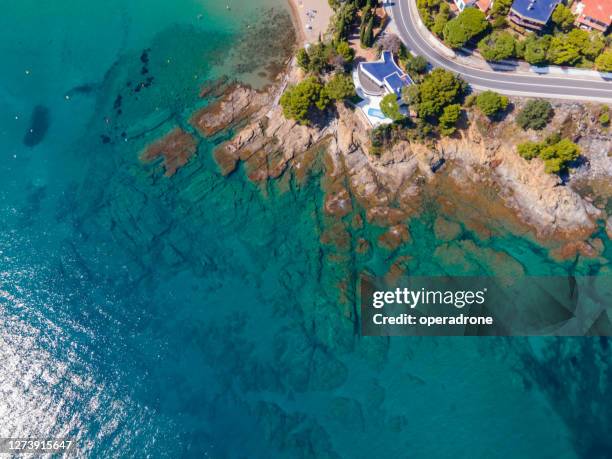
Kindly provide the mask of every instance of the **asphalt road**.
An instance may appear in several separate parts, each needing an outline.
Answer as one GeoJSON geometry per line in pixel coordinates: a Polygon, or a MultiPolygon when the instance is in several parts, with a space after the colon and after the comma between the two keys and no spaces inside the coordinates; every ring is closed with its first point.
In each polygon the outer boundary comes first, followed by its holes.
{"type": "Polygon", "coordinates": [[[612,103],[612,81],[597,80],[576,76],[557,75],[555,76],[519,73],[511,71],[489,70],[477,69],[456,61],[430,42],[426,37],[427,31],[423,30],[416,8],[415,0],[390,0],[390,10],[400,38],[408,48],[417,54],[426,57],[433,66],[441,67],[459,74],[474,88],[480,90],[490,89],[504,94],[557,99],[587,100],[608,103],[612,103]]]}

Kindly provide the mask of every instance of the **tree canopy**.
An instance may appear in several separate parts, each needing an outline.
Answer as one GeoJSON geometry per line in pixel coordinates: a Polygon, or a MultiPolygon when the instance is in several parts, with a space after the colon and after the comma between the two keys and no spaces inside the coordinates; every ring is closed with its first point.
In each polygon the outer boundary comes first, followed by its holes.
{"type": "Polygon", "coordinates": [[[489,61],[500,61],[506,59],[511,58],[516,56],[516,47],[517,41],[509,32],[503,31],[497,31],[482,39],[478,44],[478,49],[484,58],[489,61]]]}
{"type": "Polygon", "coordinates": [[[465,89],[465,82],[451,72],[445,70],[440,68],[436,68],[429,74],[424,77],[422,82],[418,84],[408,86],[403,96],[405,101],[414,107],[419,117],[423,118],[430,117],[438,118],[445,106],[455,103],[462,95],[465,89]]]}
{"type": "Polygon", "coordinates": [[[543,129],[547,124],[553,112],[552,106],[548,101],[542,100],[530,100],[516,117],[516,123],[524,130],[530,129],[539,130],[543,129]]]}
{"type": "Polygon", "coordinates": [[[500,112],[506,109],[508,105],[508,98],[497,93],[493,91],[485,91],[477,96],[476,100],[476,104],[482,113],[489,117],[493,117],[500,112]]]}
{"type": "Polygon", "coordinates": [[[485,31],[490,26],[484,13],[478,9],[470,7],[463,10],[458,16],[451,20],[445,25],[443,33],[444,39],[447,44],[453,48],[460,48],[465,45],[468,41],[485,31]]]}
{"type": "Polygon", "coordinates": [[[380,103],[380,108],[383,114],[394,121],[402,120],[405,116],[400,112],[400,108],[397,99],[396,95],[393,93],[389,93],[383,97],[380,103]]]}
{"type": "Polygon", "coordinates": [[[557,6],[553,12],[551,18],[553,22],[560,30],[565,31],[569,31],[573,26],[575,18],[570,8],[561,3],[557,5],[557,6]]]}
{"type": "Polygon", "coordinates": [[[445,107],[442,114],[439,119],[440,134],[445,135],[449,135],[453,134],[456,130],[456,124],[459,119],[461,115],[461,104],[452,104],[445,107]]]}
{"type": "Polygon", "coordinates": [[[324,90],[329,99],[334,100],[340,100],[350,98],[356,96],[355,87],[352,79],[349,75],[338,73],[331,78],[325,86],[324,90]]]}
{"type": "Polygon", "coordinates": [[[329,101],[320,82],[314,77],[308,77],[299,83],[288,87],[282,95],[280,99],[280,103],[285,117],[296,120],[301,124],[309,124],[309,117],[315,108],[322,110],[328,105],[329,101]]]}
{"type": "Polygon", "coordinates": [[[559,136],[554,136],[541,143],[531,142],[527,142],[517,145],[517,151],[522,157],[528,160],[538,157],[544,161],[545,169],[546,173],[559,173],[567,169],[570,163],[576,160],[580,155],[580,147],[568,139],[559,139],[559,136]]]}
{"type": "Polygon", "coordinates": [[[608,50],[600,55],[595,62],[597,70],[604,72],[612,72],[612,50],[608,50]]]}

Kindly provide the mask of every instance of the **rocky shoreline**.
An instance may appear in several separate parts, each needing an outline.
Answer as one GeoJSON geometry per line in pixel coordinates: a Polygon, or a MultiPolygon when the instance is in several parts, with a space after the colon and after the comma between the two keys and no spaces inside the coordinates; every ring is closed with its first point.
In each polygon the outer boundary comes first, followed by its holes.
{"type": "MultiPolygon", "coordinates": [[[[392,248],[410,239],[404,221],[421,210],[424,193],[437,195],[438,204],[458,208],[468,206],[477,209],[481,219],[498,219],[512,232],[530,237],[551,250],[551,255],[559,259],[569,259],[578,256],[596,257],[602,253],[604,243],[593,235],[611,215],[610,200],[591,184],[609,181],[612,175],[612,139],[597,126],[595,111],[582,104],[556,104],[554,118],[544,134],[517,130],[511,113],[502,122],[493,123],[470,112],[471,122],[451,138],[441,138],[430,145],[400,141],[379,155],[370,154],[369,127],[360,114],[344,104],[337,104],[334,115],[319,126],[304,126],[285,118],[277,101],[286,84],[300,80],[300,70],[291,65],[285,74],[280,74],[275,83],[260,92],[244,85],[229,85],[217,100],[192,116],[190,123],[201,135],[209,137],[231,127],[237,130],[234,138],[218,147],[213,155],[223,175],[231,174],[240,162],[244,162],[249,179],[257,183],[278,178],[289,169],[298,179],[307,175],[321,146],[325,152],[325,213],[340,220],[356,205],[363,207],[368,222],[389,228],[389,233],[380,243],[392,248]],[[583,150],[583,162],[564,183],[558,176],[546,174],[540,160],[528,162],[515,153],[515,144],[547,135],[548,131],[560,131],[579,142],[583,150]],[[590,189],[590,196],[575,190],[586,188],[590,189]]],[[[480,223],[473,222],[474,229],[483,234],[487,232],[480,223]]],[[[612,224],[608,219],[608,232],[612,224]]]]}

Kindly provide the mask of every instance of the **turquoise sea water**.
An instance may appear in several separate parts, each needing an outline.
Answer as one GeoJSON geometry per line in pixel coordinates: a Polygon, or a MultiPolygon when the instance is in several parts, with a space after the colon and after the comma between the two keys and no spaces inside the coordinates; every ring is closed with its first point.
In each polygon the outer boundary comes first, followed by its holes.
{"type": "MultiPolygon", "coordinates": [[[[461,228],[450,243],[436,238],[432,227],[441,210],[433,206],[409,222],[412,241],[393,253],[376,247],[364,256],[320,241],[332,223],[323,213],[320,171],[300,185],[288,175],[262,189],[248,182],[242,169],[224,179],[210,156],[215,145],[231,136],[231,131],[201,141],[197,155],[172,178],[163,177],[158,164],[144,165],[137,159],[144,146],[177,125],[189,130],[188,116],[206,101],[198,100],[199,87],[227,74],[260,85],[277,51],[258,42],[262,36],[286,35],[287,7],[282,1],[110,1],[95,6],[78,1],[34,2],[29,0],[4,6],[0,21],[0,155],[0,436],[75,437],[81,457],[349,458],[540,457],[548,458],[609,457],[611,452],[612,379],[608,339],[363,339],[356,334],[351,289],[363,269],[383,276],[398,259],[414,274],[495,274],[524,271],[531,274],[609,274],[608,259],[557,264],[535,243],[498,228],[488,239],[466,227],[464,213],[443,215],[461,228]]],[[[370,226],[350,230],[350,239],[375,240],[384,229],[370,226]]]]}

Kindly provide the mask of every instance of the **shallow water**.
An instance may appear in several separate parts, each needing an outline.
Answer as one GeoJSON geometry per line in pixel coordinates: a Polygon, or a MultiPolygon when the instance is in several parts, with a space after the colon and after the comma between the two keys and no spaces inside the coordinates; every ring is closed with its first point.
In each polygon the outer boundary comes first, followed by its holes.
{"type": "Polygon", "coordinates": [[[302,184],[288,174],[262,189],[247,180],[243,170],[222,178],[210,152],[232,132],[201,140],[197,155],[172,178],[164,177],[158,164],[143,164],[137,159],[143,147],[177,125],[191,131],[186,121],[193,110],[207,102],[197,98],[201,87],[226,74],[259,85],[280,51],[257,43],[257,36],[282,34],[288,23],[286,4],[277,1],[239,2],[182,1],[109,1],[92,17],[91,6],[73,0],[41,4],[29,1],[8,5],[0,19],[0,49],[4,58],[0,84],[0,145],[2,180],[0,192],[0,436],[74,436],[82,456],[239,457],[606,457],[612,447],[609,440],[612,383],[609,371],[610,353],[608,340],[508,339],[361,339],[355,332],[354,287],[360,271],[384,275],[396,261],[414,274],[496,274],[518,271],[536,274],[584,273],[610,275],[606,260],[558,264],[533,242],[510,233],[498,222],[486,222],[493,230],[488,238],[473,223],[487,217],[468,206],[447,212],[431,202],[410,224],[411,242],[391,253],[374,244],[370,254],[358,255],[351,244],[360,237],[375,242],[384,229],[373,226],[349,229],[349,248],[320,242],[334,222],[322,213],[321,169],[302,184]],[[459,226],[457,234],[447,243],[433,231],[439,216],[459,226]],[[45,130],[31,120],[36,106],[44,107],[48,116],[45,130]]]}

